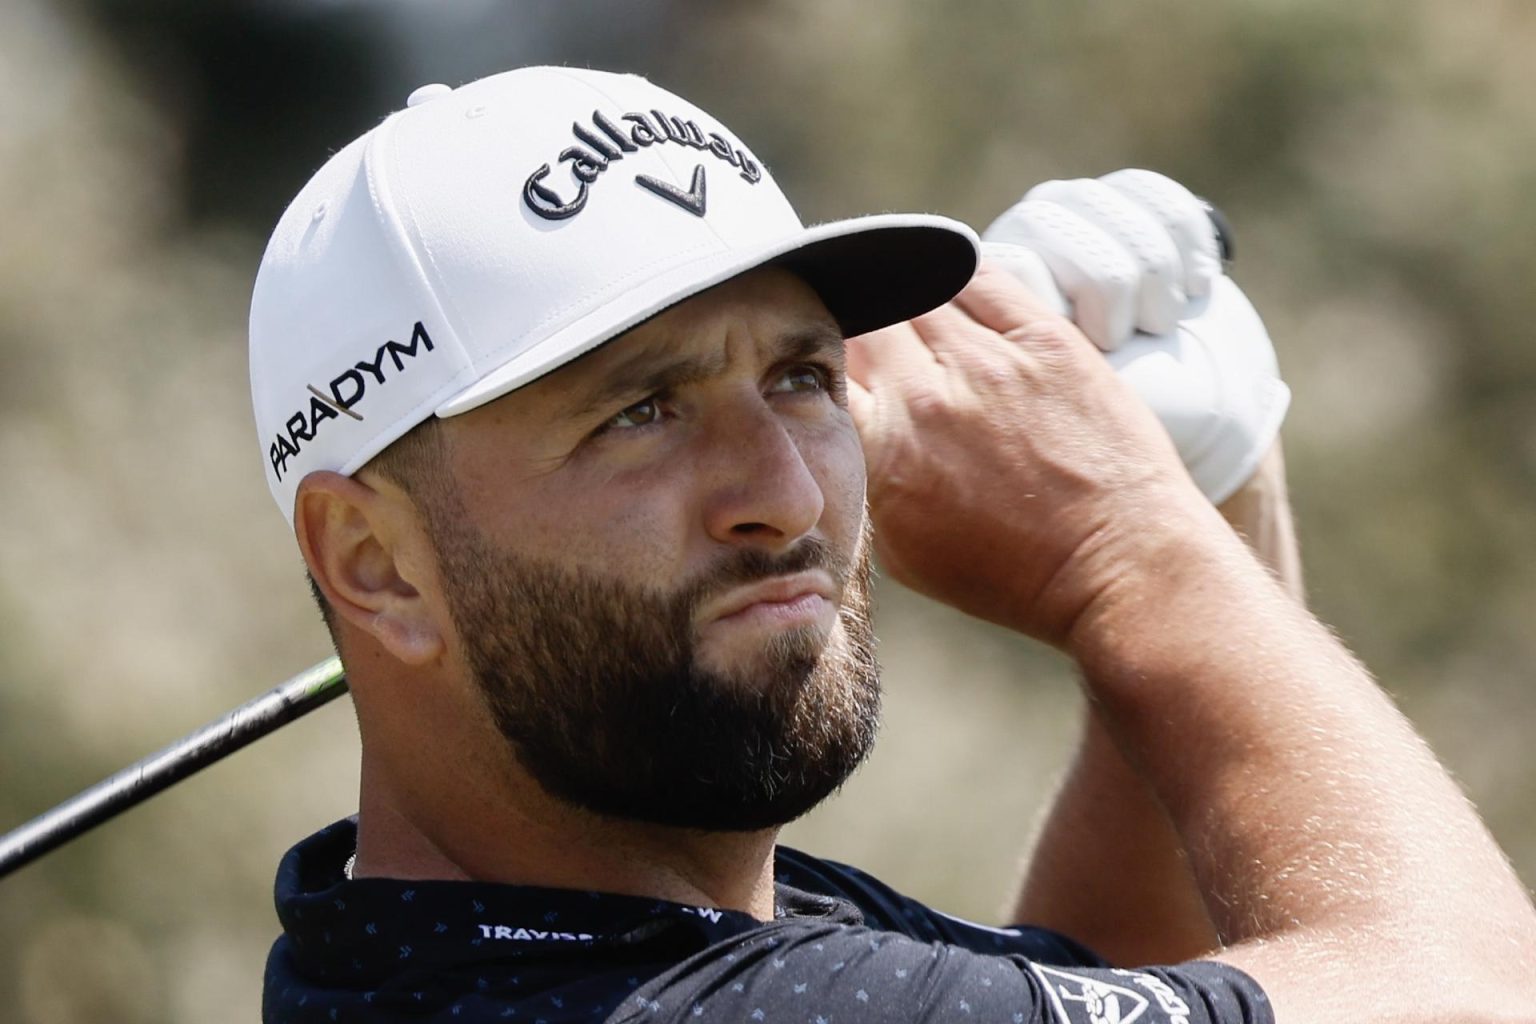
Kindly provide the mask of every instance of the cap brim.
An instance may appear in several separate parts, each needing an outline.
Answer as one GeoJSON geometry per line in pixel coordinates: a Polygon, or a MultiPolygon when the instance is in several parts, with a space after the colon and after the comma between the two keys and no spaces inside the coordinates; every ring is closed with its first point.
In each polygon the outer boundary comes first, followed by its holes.
{"type": "Polygon", "coordinates": [[[971,279],[979,261],[979,242],[974,232],[961,222],[933,215],[887,213],[818,225],[760,246],[717,253],[668,269],[626,290],[563,326],[437,406],[438,417],[462,414],[553,371],[672,306],[746,271],[769,265],[782,266],[802,277],[816,292],[849,337],[913,318],[948,301],[971,279]]]}

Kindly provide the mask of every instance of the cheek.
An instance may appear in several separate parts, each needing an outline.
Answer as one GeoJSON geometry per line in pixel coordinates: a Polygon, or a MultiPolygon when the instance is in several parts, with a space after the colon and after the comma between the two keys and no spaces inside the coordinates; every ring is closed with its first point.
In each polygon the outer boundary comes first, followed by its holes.
{"type": "MultiPolygon", "coordinates": [[[[514,513],[499,517],[494,529],[508,549],[539,560],[644,584],[683,578],[693,572],[703,538],[699,452],[676,453],[672,457],[620,469],[595,463],[590,469],[523,481],[514,513]]],[[[852,552],[864,526],[866,477],[864,455],[850,418],[844,413],[819,423],[797,425],[795,442],[804,463],[822,491],[825,505],[819,531],[841,550],[852,552]]]]}
{"type": "Polygon", "coordinates": [[[823,431],[818,431],[802,448],[802,455],[822,488],[825,504],[823,529],[838,543],[851,546],[860,533],[864,517],[866,474],[864,454],[851,420],[845,414],[823,431]]]}
{"type": "Polygon", "coordinates": [[[682,566],[678,540],[686,533],[687,509],[685,491],[673,481],[658,480],[656,473],[603,474],[600,480],[579,474],[555,488],[544,488],[537,497],[525,528],[514,531],[515,545],[542,559],[566,567],[586,569],[600,575],[642,583],[670,578],[682,566]]]}

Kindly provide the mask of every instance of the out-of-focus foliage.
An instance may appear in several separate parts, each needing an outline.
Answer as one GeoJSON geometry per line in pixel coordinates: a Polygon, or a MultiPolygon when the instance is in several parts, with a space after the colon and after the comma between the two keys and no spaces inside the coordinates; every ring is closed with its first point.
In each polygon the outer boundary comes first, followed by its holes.
{"type": "MultiPolygon", "coordinates": [[[[264,492],[245,391],[244,307],[265,231],[311,169],[424,81],[458,82],[515,64],[558,60],[642,71],[716,112],[768,161],[809,220],[882,210],[932,209],[982,225],[1033,181],[1142,164],[1170,173],[1222,204],[1238,229],[1238,276],[1269,320],[1297,399],[1285,434],[1314,605],[1377,670],[1477,800],[1527,881],[1536,880],[1536,705],[1527,676],[1536,657],[1536,257],[1536,11],[1518,2],[1162,0],[1132,4],[905,0],[521,0],[517,3],[201,3],[196,0],[9,0],[0,7],[0,757],[0,826],[16,823],[326,654],[283,522],[264,492]]],[[[250,1019],[274,927],[268,893],[275,860],[291,841],[355,806],[356,735],[343,703],[324,710],[0,884],[0,1019],[33,1024],[250,1019]]],[[[791,830],[789,841],[863,865],[957,913],[993,917],[1076,723],[1070,671],[1057,659],[886,585],[880,595],[890,709],[883,747],[841,797],[791,830]]]]}

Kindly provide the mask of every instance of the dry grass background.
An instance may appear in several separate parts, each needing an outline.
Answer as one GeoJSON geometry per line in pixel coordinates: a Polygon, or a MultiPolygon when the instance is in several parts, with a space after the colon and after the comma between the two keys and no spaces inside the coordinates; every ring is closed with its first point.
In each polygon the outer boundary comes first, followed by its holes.
{"type": "MultiPolygon", "coordinates": [[[[1156,3],[1110,8],[979,1],[965,7],[894,1],[876,17],[854,0],[603,5],[642,26],[631,61],[719,114],[766,156],[810,220],[881,209],[932,209],[982,223],[1036,179],[1145,163],[1181,176],[1223,203],[1239,228],[1239,276],[1269,320],[1297,398],[1287,436],[1314,603],[1384,678],[1472,794],[1528,882],[1536,878],[1530,665],[1536,652],[1536,366],[1532,183],[1536,178],[1532,14],[1518,3],[1156,3]]],[[[244,223],[186,216],[187,140],[176,117],[106,31],[76,8],[13,0],[0,8],[0,805],[0,826],[21,820],[325,655],[327,643],[303,591],[298,558],[262,484],[246,392],[243,315],[262,239],[244,223]]],[[[272,868],[292,840],[355,808],[356,734],[344,701],[314,715],[0,884],[0,1020],[47,1024],[254,1018],[262,957],[276,930],[269,897],[272,868]]],[[[889,713],[880,750],[843,794],[789,831],[789,843],[860,864],[951,911],[989,920],[999,912],[1033,819],[1072,741],[1077,705],[1069,666],[1021,641],[886,585],[878,595],[889,713]]],[[[468,5],[457,30],[434,24],[437,49],[401,48],[397,75],[456,82],[529,56],[560,57],[571,30],[550,5],[533,3],[551,50],[528,51],[530,30],[495,5],[468,5]]],[[[402,39],[420,29],[419,13],[377,4],[402,39]]]]}

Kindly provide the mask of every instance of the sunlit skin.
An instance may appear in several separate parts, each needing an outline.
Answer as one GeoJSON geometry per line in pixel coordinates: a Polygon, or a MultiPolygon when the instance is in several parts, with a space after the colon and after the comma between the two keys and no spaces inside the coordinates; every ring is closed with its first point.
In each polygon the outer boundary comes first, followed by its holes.
{"type": "MultiPolygon", "coordinates": [[[[1352,1020],[1511,1020],[1536,1001],[1536,922],[1528,894],[1453,782],[1369,675],[1257,562],[1180,466],[1169,437],[1085,337],[1002,272],[983,269],[950,305],[847,345],[852,363],[846,410],[813,367],[816,350],[837,351],[817,301],[790,277],[757,274],[685,305],[572,368],[560,377],[452,423],[446,457],[462,484],[465,516],[501,547],[541,553],[633,581],[685,578],[736,545],[790,545],[817,536],[842,552],[859,533],[867,454],[872,500],[886,572],[974,616],[1045,639],[1070,654],[1112,740],[1177,837],[1221,947],[1212,958],[1250,972],[1285,1022],[1352,1020]],[[827,346],[796,344],[819,326],[827,346]],[[579,381],[600,393],[578,402],[579,381]],[[636,392],[602,388],[612,378],[636,392]]],[[[774,909],[771,868],[775,831],[703,832],[606,820],[553,800],[521,773],[481,704],[448,615],[433,550],[409,498],[368,472],[354,479],[315,473],[301,487],[296,526],[307,562],[342,620],[342,642],[365,743],[357,869],[400,878],[468,878],[601,890],[738,910],[766,919],[774,909]]],[[[820,608],[791,582],[787,590],[694,605],[711,660],[748,667],[776,628],[805,630],[820,608]],[[741,601],[762,607],[733,622],[741,601]]],[[[1117,839],[1127,823],[1099,802],[1083,820],[1117,839]]],[[[1066,908],[1059,921],[1078,921],[1093,905],[1066,908]]]]}
{"type": "MultiPolygon", "coordinates": [[[[815,534],[851,551],[862,522],[863,458],[844,397],[842,335],[812,290],[785,271],[762,271],[730,282],[669,311],[572,365],[504,398],[448,422],[455,477],[478,529],[513,550],[664,587],[697,576],[728,547],[754,546],[776,554],[815,534]]],[[[717,596],[700,609],[701,654],[714,667],[745,667],[767,632],[802,619],[833,629],[837,594],[824,574],[812,574],[717,596]]]]}
{"type": "MultiPolygon", "coordinates": [[[[466,517],[491,542],[505,551],[665,590],[695,578],[731,550],[751,546],[776,555],[814,537],[843,552],[856,551],[864,520],[864,461],[846,402],[841,332],[814,292],[788,272],[762,269],[694,297],[533,384],[443,424],[449,466],[466,517]]],[[[357,873],[423,878],[467,878],[628,892],[772,915],[771,859],[775,832],[708,834],[603,819],[552,799],[521,771],[480,704],[458,645],[430,541],[409,497],[385,478],[365,470],[353,477],[314,473],[299,488],[297,530],[312,572],[336,609],[364,744],[357,873]]],[[[751,681],[753,663],[776,632],[816,628],[832,646],[843,642],[837,611],[840,594],[830,575],[814,570],[707,594],[695,617],[699,662],[735,680],[751,681]]]]}

